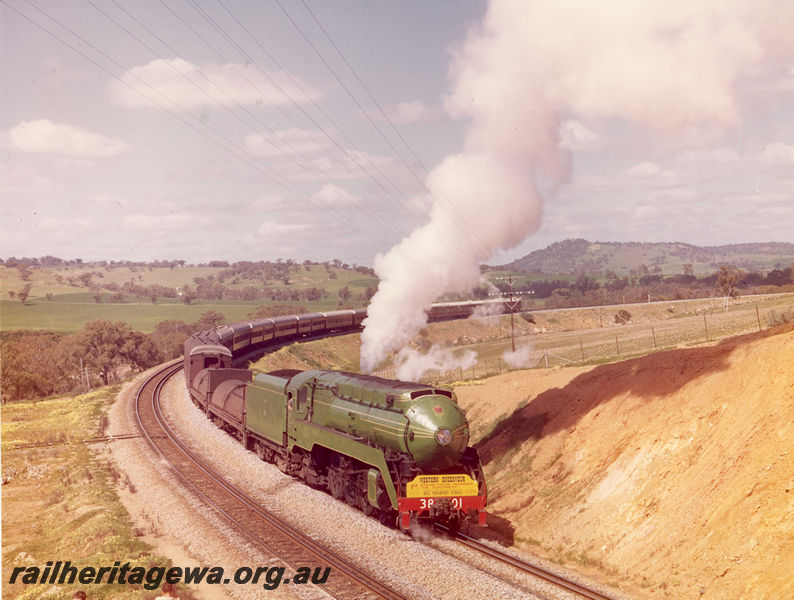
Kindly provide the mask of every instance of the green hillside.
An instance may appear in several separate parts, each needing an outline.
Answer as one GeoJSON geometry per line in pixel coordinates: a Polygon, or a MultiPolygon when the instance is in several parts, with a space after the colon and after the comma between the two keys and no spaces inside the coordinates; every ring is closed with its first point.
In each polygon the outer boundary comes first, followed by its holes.
{"type": "Polygon", "coordinates": [[[701,247],[683,243],[593,242],[582,239],[572,239],[554,243],[502,267],[509,270],[535,273],[566,274],[581,272],[600,273],[612,270],[618,275],[626,275],[644,264],[650,271],[659,266],[663,275],[681,274],[685,265],[692,265],[694,274],[712,273],[722,265],[734,265],[744,270],[767,271],[778,268],[786,268],[794,262],[794,244],[777,242],[739,244],[708,247],[701,247]]]}
{"type": "Polygon", "coordinates": [[[76,264],[13,266],[0,263],[0,333],[19,330],[48,330],[63,333],[76,333],[88,322],[95,319],[126,322],[139,332],[150,333],[161,321],[174,320],[193,323],[209,310],[221,313],[227,322],[243,321],[258,307],[274,304],[300,305],[310,312],[334,310],[341,307],[365,307],[367,297],[376,289],[378,281],[369,271],[342,264],[310,264],[244,263],[222,266],[163,266],[76,264]],[[188,303],[182,295],[189,291],[193,297],[188,303]]]}

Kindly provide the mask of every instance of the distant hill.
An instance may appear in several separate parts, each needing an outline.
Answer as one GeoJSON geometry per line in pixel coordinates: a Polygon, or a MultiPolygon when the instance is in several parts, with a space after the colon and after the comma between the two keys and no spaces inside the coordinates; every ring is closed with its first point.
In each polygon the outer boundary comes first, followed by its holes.
{"type": "Polygon", "coordinates": [[[737,244],[720,246],[702,247],[684,243],[592,242],[582,239],[573,239],[553,243],[544,249],[533,252],[502,267],[516,271],[555,274],[568,274],[580,272],[604,272],[610,269],[623,276],[644,263],[650,270],[659,265],[665,275],[682,273],[684,264],[691,264],[695,274],[712,273],[721,265],[734,265],[744,270],[767,271],[778,268],[788,268],[794,261],[794,244],[778,242],[737,244]]]}

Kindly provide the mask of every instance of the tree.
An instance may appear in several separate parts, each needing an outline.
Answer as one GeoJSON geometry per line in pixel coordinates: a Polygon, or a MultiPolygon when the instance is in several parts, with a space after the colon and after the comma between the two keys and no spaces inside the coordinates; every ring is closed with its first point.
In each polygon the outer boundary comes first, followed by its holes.
{"type": "Polygon", "coordinates": [[[210,329],[219,325],[223,324],[226,320],[225,316],[219,312],[214,310],[210,310],[204,312],[196,323],[193,324],[193,328],[197,331],[201,330],[210,329]]]}
{"type": "Polygon", "coordinates": [[[276,316],[302,314],[309,312],[304,306],[295,304],[272,304],[258,307],[253,311],[249,312],[246,316],[250,319],[269,318],[276,316]]]}
{"type": "Polygon", "coordinates": [[[120,352],[127,365],[133,370],[142,371],[158,364],[162,360],[162,356],[151,338],[140,332],[131,332],[131,334],[122,346],[120,352]]]}
{"type": "Polygon", "coordinates": [[[578,278],[574,286],[582,295],[586,294],[588,291],[595,290],[599,289],[600,285],[594,278],[588,276],[584,273],[581,273],[578,278]]]}
{"type": "Polygon", "coordinates": [[[17,292],[17,296],[23,305],[25,305],[30,293],[32,287],[32,283],[27,283],[21,290],[17,292]]]}
{"type": "Polygon", "coordinates": [[[724,296],[729,297],[738,296],[738,285],[744,275],[742,271],[733,265],[727,266],[722,265],[717,275],[717,288],[722,292],[724,296]]]}
{"type": "Polygon", "coordinates": [[[794,278],[794,265],[789,273],[788,270],[775,269],[767,273],[765,279],[765,283],[768,285],[783,286],[793,282],[791,278],[794,278]]]}
{"type": "Polygon", "coordinates": [[[112,323],[106,320],[100,319],[87,323],[83,331],[77,337],[77,343],[82,351],[84,364],[95,369],[106,386],[111,380],[116,378],[118,369],[126,364],[133,368],[142,369],[157,363],[154,344],[146,339],[143,334],[133,331],[130,326],[122,322],[112,323]]]}
{"type": "Polygon", "coordinates": [[[725,297],[725,310],[727,311],[729,298],[739,296],[738,289],[739,282],[743,279],[744,273],[739,269],[733,265],[729,266],[721,266],[720,270],[717,274],[716,287],[722,292],[725,297]]]}
{"type": "Polygon", "coordinates": [[[77,276],[77,280],[82,283],[85,287],[89,288],[93,286],[92,285],[93,273],[91,272],[85,272],[77,276]]]}
{"type": "Polygon", "coordinates": [[[64,347],[65,337],[51,332],[37,332],[35,333],[12,333],[0,343],[0,360],[3,366],[3,388],[2,399],[3,403],[30,398],[41,397],[70,390],[79,369],[69,362],[70,354],[64,347]]]}
{"type": "Polygon", "coordinates": [[[183,352],[185,340],[195,331],[193,327],[177,320],[169,320],[158,323],[150,337],[162,356],[166,360],[180,356],[183,352]]]}
{"type": "Polygon", "coordinates": [[[181,298],[184,304],[189,305],[197,298],[197,293],[188,286],[187,285],[180,293],[181,298]]]}
{"type": "Polygon", "coordinates": [[[338,293],[339,299],[339,304],[340,306],[347,302],[351,297],[352,293],[348,286],[344,286],[343,288],[339,289],[338,293]]]}

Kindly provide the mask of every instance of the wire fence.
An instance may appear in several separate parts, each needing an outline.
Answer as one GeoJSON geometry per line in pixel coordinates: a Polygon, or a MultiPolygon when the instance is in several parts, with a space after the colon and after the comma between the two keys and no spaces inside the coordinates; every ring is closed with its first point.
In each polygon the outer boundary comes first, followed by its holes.
{"type": "MultiPolygon", "coordinates": [[[[519,369],[543,369],[567,366],[595,364],[614,361],[675,348],[684,348],[708,345],[732,336],[759,331],[778,324],[794,322],[794,310],[790,308],[779,311],[772,309],[760,309],[758,305],[746,305],[730,311],[717,310],[650,323],[610,324],[604,328],[575,331],[548,332],[515,337],[521,362],[509,361],[504,357],[512,349],[509,337],[500,341],[467,346],[478,351],[478,358],[474,364],[465,367],[459,366],[443,372],[431,371],[420,377],[421,382],[436,385],[478,380],[519,369]]],[[[382,377],[399,378],[398,368],[390,367],[377,372],[382,377]]]]}

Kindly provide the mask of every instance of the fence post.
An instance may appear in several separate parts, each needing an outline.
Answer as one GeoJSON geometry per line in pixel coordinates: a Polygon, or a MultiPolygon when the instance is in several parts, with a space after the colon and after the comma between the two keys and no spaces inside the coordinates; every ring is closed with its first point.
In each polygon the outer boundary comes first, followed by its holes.
{"type": "Polygon", "coordinates": [[[654,350],[657,351],[658,349],[655,335],[655,331],[653,327],[652,328],[652,333],[654,346],[654,350]]]}
{"type": "Polygon", "coordinates": [[[618,338],[617,334],[615,334],[615,338],[617,351],[618,359],[620,359],[621,358],[620,353],[618,338]]]}
{"type": "Polygon", "coordinates": [[[545,368],[548,369],[549,367],[548,357],[548,353],[544,353],[545,363],[545,368]]]}
{"type": "Polygon", "coordinates": [[[706,336],[706,341],[709,342],[710,340],[709,335],[707,322],[706,315],[704,312],[703,319],[704,317],[704,321],[706,336]]]}
{"type": "Polygon", "coordinates": [[[762,330],[760,318],[760,315],[758,306],[757,303],[755,308],[756,310],[758,324],[759,332],[762,330]]]}
{"type": "Polygon", "coordinates": [[[580,340],[580,347],[582,359],[582,362],[585,362],[585,356],[583,348],[583,343],[581,337],[580,340]]]}

